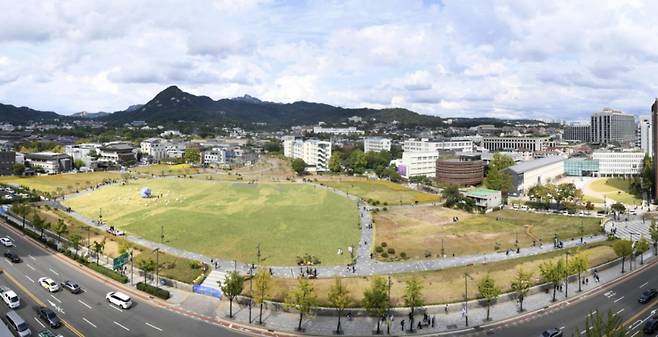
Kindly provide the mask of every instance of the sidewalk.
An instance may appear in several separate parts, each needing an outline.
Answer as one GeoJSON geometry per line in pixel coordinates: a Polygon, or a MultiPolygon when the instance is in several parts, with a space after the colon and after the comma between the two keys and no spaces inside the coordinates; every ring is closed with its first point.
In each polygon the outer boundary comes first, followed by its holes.
{"type": "MultiPolygon", "coordinates": [[[[466,328],[463,311],[463,303],[449,304],[447,314],[444,305],[430,306],[418,310],[414,322],[422,321],[424,312],[435,319],[435,327],[424,328],[413,334],[436,333],[457,330],[466,328]]],[[[215,299],[202,295],[183,292],[175,289],[169,289],[173,296],[168,302],[190,311],[220,319],[228,319],[228,301],[215,299]]],[[[491,307],[492,321],[486,321],[486,306],[480,305],[479,301],[469,301],[468,312],[470,327],[486,325],[520,315],[517,302],[507,293],[499,298],[498,303],[491,307]]],[[[263,312],[264,328],[278,331],[295,332],[299,316],[297,313],[284,312],[279,305],[270,305],[263,312]]],[[[304,318],[303,325],[304,333],[314,335],[332,335],[337,323],[337,317],[329,314],[332,310],[326,309],[304,318]]],[[[365,316],[364,310],[354,309],[345,312],[352,312],[353,318],[350,322],[345,317],[340,321],[345,335],[364,336],[373,334],[377,324],[376,319],[365,316]]],[[[525,313],[541,309],[557,310],[565,299],[563,292],[557,292],[557,302],[552,302],[552,291],[546,293],[542,290],[551,286],[538,286],[534,294],[527,296],[524,302],[525,313]]],[[[595,283],[591,273],[586,273],[582,276],[589,279],[589,283],[582,286],[583,292],[595,290],[606,285],[624,275],[620,273],[620,261],[612,261],[607,267],[599,266],[598,273],[601,283],[595,283]]],[[[391,327],[391,334],[407,335],[400,330],[400,322],[404,319],[408,329],[408,309],[393,309],[394,318],[391,327]]],[[[248,325],[249,312],[247,302],[243,300],[233,305],[235,317],[231,321],[248,325]]],[[[573,277],[569,284],[569,300],[579,296],[577,278],[573,277]]],[[[652,250],[644,255],[645,265],[655,260],[652,250]]],[[[258,317],[258,307],[254,306],[252,313],[252,324],[256,324],[258,317]]],[[[382,329],[386,335],[386,323],[382,321],[382,329]]],[[[641,268],[636,257],[637,266],[634,270],[641,268]]],[[[424,290],[431,291],[431,287],[424,290]]]]}

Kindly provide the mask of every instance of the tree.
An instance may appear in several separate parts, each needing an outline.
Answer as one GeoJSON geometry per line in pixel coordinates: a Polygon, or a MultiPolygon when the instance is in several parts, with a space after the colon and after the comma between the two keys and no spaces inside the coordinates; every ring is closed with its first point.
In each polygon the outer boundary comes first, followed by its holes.
{"type": "Polygon", "coordinates": [[[641,236],[640,240],[636,242],[635,248],[636,252],[640,255],[641,259],[641,260],[640,264],[643,265],[643,257],[644,253],[650,249],[650,243],[643,237],[645,236],[641,236]]]}
{"type": "Polygon", "coordinates": [[[32,212],[31,207],[30,205],[23,202],[17,202],[12,205],[11,210],[22,218],[22,225],[23,229],[25,228],[26,216],[32,212]]]}
{"type": "Polygon", "coordinates": [[[582,283],[581,278],[583,273],[587,271],[589,267],[589,259],[586,252],[579,250],[572,258],[569,262],[569,267],[568,269],[578,274],[578,285],[579,283],[578,292],[582,291],[582,283]]]}
{"type": "Polygon", "coordinates": [[[292,168],[297,174],[301,176],[304,172],[306,168],[306,164],[303,159],[299,158],[297,158],[292,161],[292,168]]]}
{"type": "Polygon", "coordinates": [[[379,276],[372,279],[370,287],[365,290],[363,296],[363,305],[369,313],[377,318],[377,327],[376,334],[380,334],[381,331],[380,326],[381,317],[385,315],[390,305],[388,295],[388,287],[387,282],[383,277],[379,276]]]}
{"type": "Polygon", "coordinates": [[[406,306],[410,308],[410,331],[413,332],[414,330],[414,320],[415,308],[419,307],[424,305],[424,300],[422,294],[423,287],[421,283],[417,277],[413,275],[413,277],[405,282],[405,290],[403,295],[403,299],[406,306]]]}
{"type": "Polygon", "coordinates": [[[623,325],[623,320],[622,316],[617,315],[609,311],[605,320],[597,310],[595,315],[590,315],[586,316],[585,329],[576,329],[578,337],[625,337],[629,332],[628,328],[623,325]]]}
{"type": "Polygon", "coordinates": [[[22,176],[24,173],[26,168],[24,164],[18,163],[17,163],[12,166],[12,173],[17,176],[22,176]]]}
{"type": "Polygon", "coordinates": [[[36,210],[33,213],[32,224],[36,229],[40,231],[40,240],[44,241],[43,240],[44,236],[43,236],[45,229],[49,228],[51,226],[45,219],[40,216],[36,210]]]}
{"type": "Polygon", "coordinates": [[[105,244],[106,242],[104,237],[102,241],[98,241],[94,240],[92,244],[92,249],[95,253],[96,257],[96,264],[99,264],[99,259],[100,255],[104,250],[105,244]]]}
{"type": "Polygon", "coordinates": [[[624,273],[624,265],[625,259],[626,257],[631,255],[633,251],[632,245],[631,241],[627,240],[619,240],[613,243],[613,249],[617,257],[622,257],[622,261],[621,265],[622,265],[621,273],[624,273]]]}
{"type": "Polygon", "coordinates": [[[522,312],[524,311],[523,306],[523,302],[530,289],[532,285],[532,272],[526,272],[522,269],[518,269],[515,277],[512,281],[511,286],[512,291],[514,291],[519,302],[519,311],[522,312]]]}
{"type": "Polygon", "coordinates": [[[341,172],[342,170],[343,153],[339,151],[333,151],[328,163],[329,170],[332,172],[341,172]]]}
{"type": "Polygon", "coordinates": [[[529,189],[527,194],[530,199],[536,202],[543,203],[547,198],[548,192],[545,186],[540,184],[541,185],[536,185],[532,187],[529,189]]]}
{"type": "Polygon", "coordinates": [[[576,188],[575,184],[571,183],[562,183],[557,186],[555,195],[553,197],[557,203],[558,210],[562,202],[568,200],[572,200],[576,195],[577,188],[576,188]]]}
{"type": "Polygon", "coordinates": [[[69,238],[69,241],[71,245],[75,251],[75,255],[77,258],[80,245],[82,239],[80,235],[76,234],[72,234],[69,238]]]}
{"type": "Polygon", "coordinates": [[[442,196],[445,201],[444,203],[445,207],[451,208],[458,204],[462,200],[462,196],[457,185],[451,184],[450,184],[442,190],[442,196]]]}
{"type": "Polygon", "coordinates": [[[487,305],[487,315],[486,320],[489,321],[490,319],[490,307],[493,301],[499,296],[501,292],[500,288],[496,286],[495,281],[488,273],[484,278],[479,281],[477,286],[481,297],[485,298],[487,305]]]}
{"type": "Polygon", "coordinates": [[[79,159],[75,159],[73,163],[73,167],[77,170],[81,169],[80,168],[85,166],[85,162],[79,159]]]}
{"type": "Polygon", "coordinates": [[[254,280],[254,285],[255,289],[253,295],[254,302],[260,305],[259,314],[259,324],[262,324],[262,315],[263,305],[266,300],[269,299],[271,289],[272,277],[269,271],[264,268],[260,268],[255,275],[254,280]]]}
{"type": "Polygon", "coordinates": [[[553,288],[553,292],[552,301],[555,302],[556,300],[556,291],[558,286],[563,279],[566,269],[563,260],[559,259],[557,262],[550,260],[543,263],[539,265],[541,275],[545,281],[551,283],[553,288]]]}
{"type": "Polygon", "coordinates": [[[235,297],[236,297],[242,293],[244,284],[244,277],[236,271],[230,271],[226,276],[224,282],[218,281],[220,284],[220,288],[223,294],[227,296],[229,300],[230,305],[229,310],[229,317],[232,318],[232,303],[235,297]]]}
{"type": "Polygon", "coordinates": [[[186,163],[199,163],[201,158],[200,151],[199,149],[193,148],[186,148],[183,154],[183,158],[186,163]]]}
{"type": "Polygon", "coordinates": [[[285,299],[284,304],[284,308],[295,310],[299,312],[299,320],[297,330],[302,332],[302,323],[304,314],[309,313],[312,307],[316,305],[317,301],[314,288],[309,281],[303,278],[299,278],[297,286],[289,292],[285,299]]]}
{"type": "Polygon", "coordinates": [[[359,150],[353,150],[350,154],[346,160],[345,165],[348,173],[353,174],[363,174],[366,169],[368,161],[363,151],[359,150]]]}
{"type": "Polygon", "coordinates": [[[344,310],[352,301],[349,290],[347,288],[342,282],[342,278],[336,277],[334,283],[329,290],[328,296],[328,300],[336,310],[338,315],[338,319],[336,331],[337,334],[341,334],[341,317],[344,310]]]}
{"type": "Polygon", "coordinates": [[[654,255],[658,255],[658,227],[656,224],[656,220],[652,218],[651,223],[649,230],[654,249],[654,255]]]}
{"type": "Polygon", "coordinates": [[[56,224],[54,225],[53,229],[57,235],[58,237],[58,242],[62,243],[61,242],[61,236],[68,233],[68,228],[67,226],[62,219],[58,219],[56,224]]]}
{"type": "Polygon", "coordinates": [[[654,173],[653,160],[647,153],[643,159],[642,168],[640,174],[640,187],[641,191],[647,194],[647,200],[650,200],[651,192],[653,188],[654,184],[654,177],[655,177],[654,173]]]}
{"type": "Polygon", "coordinates": [[[148,274],[154,271],[156,267],[156,261],[150,258],[146,259],[141,259],[137,261],[138,268],[142,270],[144,273],[144,282],[146,285],[148,274]]]}
{"type": "Polygon", "coordinates": [[[622,203],[618,202],[617,202],[612,205],[611,206],[611,211],[612,209],[615,213],[615,218],[617,219],[619,214],[623,214],[626,210],[626,208],[622,203]]]}
{"type": "Polygon", "coordinates": [[[501,191],[503,195],[507,195],[512,187],[512,176],[502,170],[515,164],[510,156],[499,153],[496,153],[491,161],[487,172],[487,176],[484,181],[485,186],[488,188],[501,191]]]}
{"type": "Polygon", "coordinates": [[[128,184],[128,183],[131,178],[131,174],[129,172],[125,172],[120,175],[122,180],[124,184],[128,184]]]}

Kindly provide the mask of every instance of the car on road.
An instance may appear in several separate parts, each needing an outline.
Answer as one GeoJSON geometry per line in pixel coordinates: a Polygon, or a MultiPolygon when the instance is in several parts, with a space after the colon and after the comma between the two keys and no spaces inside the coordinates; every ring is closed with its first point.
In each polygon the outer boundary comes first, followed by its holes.
{"type": "Polygon", "coordinates": [[[57,328],[61,326],[62,325],[61,321],[54,311],[49,308],[45,307],[38,307],[37,309],[38,317],[46,323],[52,328],[57,328]]]}
{"type": "Polygon", "coordinates": [[[645,335],[652,334],[658,330],[658,316],[653,316],[646,321],[643,327],[643,331],[645,335]]]}
{"type": "Polygon", "coordinates": [[[57,335],[51,331],[47,329],[41,331],[36,335],[39,337],[63,337],[63,335],[57,335]]]}
{"type": "Polygon", "coordinates": [[[19,307],[21,302],[19,296],[12,290],[8,288],[0,288],[0,297],[5,303],[9,308],[14,309],[19,307]]]}
{"type": "Polygon", "coordinates": [[[658,292],[654,287],[643,292],[640,296],[638,300],[639,303],[646,304],[658,295],[658,292]]]}
{"type": "Polygon", "coordinates": [[[19,256],[15,253],[10,251],[8,251],[4,253],[4,256],[8,259],[13,263],[19,263],[22,261],[19,256]]]}
{"type": "Polygon", "coordinates": [[[127,295],[123,293],[117,291],[113,291],[106,294],[106,300],[110,303],[122,308],[123,309],[127,309],[131,307],[132,306],[132,302],[131,298],[127,295]]]}
{"type": "Polygon", "coordinates": [[[47,277],[42,277],[38,279],[38,283],[44,288],[48,290],[48,291],[52,293],[56,292],[60,290],[60,288],[59,284],[52,279],[47,277]]]}
{"type": "Polygon", "coordinates": [[[546,330],[539,336],[542,337],[563,337],[563,333],[560,329],[556,328],[551,328],[546,330]]]}
{"type": "Polygon", "coordinates": [[[66,280],[66,281],[61,283],[62,287],[70,292],[74,294],[78,294],[82,291],[79,285],[75,282],[70,280],[66,280]]]}
{"type": "Polygon", "coordinates": [[[0,242],[3,246],[7,247],[11,247],[14,246],[14,245],[11,239],[7,237],[2,237],[1,239],[0,237],[0,242]]]}

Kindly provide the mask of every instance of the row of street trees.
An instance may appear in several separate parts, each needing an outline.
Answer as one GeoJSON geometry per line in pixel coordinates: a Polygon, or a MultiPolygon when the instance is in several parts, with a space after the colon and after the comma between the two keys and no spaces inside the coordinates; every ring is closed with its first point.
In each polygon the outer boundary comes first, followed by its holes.
{"type": "Polygon", "coordinates": [[[359,148],[349,150],[345,149],[333,151],[328,164],[329,168],[332,172],[339,173],[354,174],[359,175],[365,173],[366,170],[372,170],[381,178],[387,178],[393,181],[397,182],[401,180],[400,176],[397,172],[396,168],[390,164],[393,157],[389,151],[371,152],[365,153],[359,148]]]}
{"type": "Polygon", "coordinates": [[[528,197],[533,201],[542,205],[547,209],[554,201],[558,209],[562,208],[567,201],[576,204],[581,202],[583,198],[583,192],[572,183],[564,183],[557,185],[552,184],[536,185],[528,190],[528,197]]]}

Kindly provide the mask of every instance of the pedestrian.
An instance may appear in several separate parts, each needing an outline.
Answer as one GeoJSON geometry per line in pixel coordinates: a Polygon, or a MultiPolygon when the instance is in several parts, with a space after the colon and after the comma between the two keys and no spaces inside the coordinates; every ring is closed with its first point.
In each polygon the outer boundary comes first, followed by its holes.
{"type": "Polygon", "coordinates": [[[431,320],[431,327],[434,328],[435,326],[435,317],[436,316],[432,315],[431,320]]]}
{"type": "Polygon", "coordinates": [[[446,315],[447,313],[448,315],[448,308],[449,310],[448,305],[449,304],[445,304],[444,310],[446,315]]]}
{"type": "Polygon", "coordinates": [[[586,278],[585,280],[585,284],[588,285],[589,281],[589,278],[586,278]]]}
{"type": "Polygon", "coordinates": [[[405,321],[403,318],[400,323],[401,325],[401,331],[404,331],[405,329],[405,321]]]}
{"type": "Polygon", "coordinates": [[[419,330],[422,330],[422,325],[420,321],[419,321],[417,325],[417,329],[419,330]]]}

